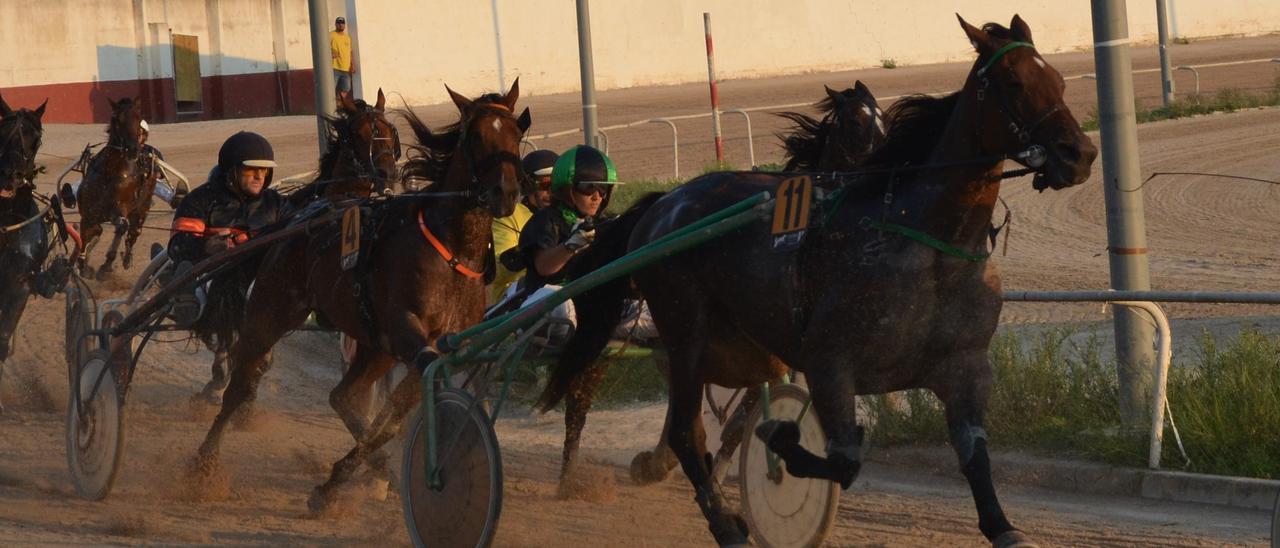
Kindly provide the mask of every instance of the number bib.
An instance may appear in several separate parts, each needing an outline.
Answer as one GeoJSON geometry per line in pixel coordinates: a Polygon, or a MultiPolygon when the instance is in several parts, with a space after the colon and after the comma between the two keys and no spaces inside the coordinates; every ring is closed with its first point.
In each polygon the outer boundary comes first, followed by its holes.
{"type": "Polygon", "coordinates": [[[775,252],[787,252],[798,248],[808,227],[813,191],[812,179],[806,175],[782,180],[776,193],[772,227],[772,245],[775,252]]]}

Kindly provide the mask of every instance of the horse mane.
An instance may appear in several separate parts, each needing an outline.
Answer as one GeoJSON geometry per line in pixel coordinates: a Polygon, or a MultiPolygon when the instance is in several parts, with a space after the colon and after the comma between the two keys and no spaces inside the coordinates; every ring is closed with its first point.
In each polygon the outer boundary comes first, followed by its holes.
{"type": "MultiPolygon", "coordinates": [[[[868,169],[879,170],[919,165],[927,162],[942,138],[943,131],[958,103],[960,91],[941,97],[920,94],[905,96],[892,105],[886,113],[889,129],[881,145],[873,151],[864,164],[868,169]]],[[[875,173],[856,186],[872,189],[882,189],[889,183],[892,173],[875,173]]]]}
{"type": "MultiPolygon", "coordinates": [[[[323,180],[330,177],[340,155],[342,141],[350,136],[352,131],[351,124],[353,114],[341,109],[333,116],[327,115],[323,117],[326,122],[326,150],[321,157],[319,163],[319,179],[323,180]]],[[[355,99],[354,102],[358,109],[363,110],[370,105],[362,99],[355,99]]]]}
{"type": "MultiPolygon", "coordinates": [[[[813,105],[822,114],[821,120],[801,113],[789,111],[778,113],[777,116],[790,120],[794,125],[788,134],[778,136],[782,141],[785,152],[784,156],[785,164],[783,171],[810,171],[817,170],[823,150],[831,131],[833,118],[839,115],[834,100],[829,95],[813,105]]],[[[855,96],[853,89],[846,89],[839,93],[844,96],[851,99],[855,96]]]]}
{"type": "MultiPolygon", "coordinates": [[[[397,111],[409,125],[418,143],[406,145],[408,159],[401,170],[404,177],[416,177],[431,181],[442,181],[453,159],[453,155],[463,134],[464,124],[469,120],[465,119],[433,131],[416,113],[406,107],[397,111]]],[[[502,104],[503,96],[495,93],[488,93],[474,100],[474,104],[502,104]]]]}

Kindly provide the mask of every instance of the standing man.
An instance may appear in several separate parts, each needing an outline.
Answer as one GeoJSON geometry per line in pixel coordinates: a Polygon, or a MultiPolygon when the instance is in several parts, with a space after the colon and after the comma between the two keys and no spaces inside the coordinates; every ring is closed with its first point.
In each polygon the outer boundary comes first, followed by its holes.
{"type": "Polygon", "coordinates": [[[351,37],[346,31],[345,17],[337,17],[335,21],[335,30],[330,32],[332,66],[334,73],[335,84],[337,92],[350,95],[352,91],[352,75],[356,72],[356,67],[352,52],[351,37]]]}

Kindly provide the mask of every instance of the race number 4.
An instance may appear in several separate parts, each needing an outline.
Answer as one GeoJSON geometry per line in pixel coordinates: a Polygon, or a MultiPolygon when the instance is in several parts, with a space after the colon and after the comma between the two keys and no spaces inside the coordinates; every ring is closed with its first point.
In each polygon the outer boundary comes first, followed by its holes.
{"type": "Polygon", "coordinates": [[[775,251],[789,251],[798,247],[808,226],[813,192],[812,179],[806,175],[783,180],[778,187],[775,197],[775,205],[772,225],[773,247],[775,251]]]}
{"type": "Polygon", "coordinates": [[[361,216],[359,206],[352,206],[345,211],[342,218],[342,228],[340,264],[342,270],[350,270],[356,265],[359,254],[361,216]]]}

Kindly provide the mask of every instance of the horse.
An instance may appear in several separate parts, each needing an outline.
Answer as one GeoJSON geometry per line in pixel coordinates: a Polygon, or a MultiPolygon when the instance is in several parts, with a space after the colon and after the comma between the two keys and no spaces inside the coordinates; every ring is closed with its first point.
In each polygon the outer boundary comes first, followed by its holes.
{"type": "Polygon", "coordinates": [[[379,448],[399,431],[400,424],[419,397],[420,372],[430,360],[429,346],[442,334],[479,322],[486,301],[483,272],[492,271],[491,219],[512,214],[525,181],[520,167],[519,144],[531,122],[528,108],[518,116],[513,113],[519,93],[518,80],[505,95],[487,94],[473,100],[448,90],[459,113],[459,122],[434,132],[409,110],[403,113],[417,137],[404,173],[436,181],[424,191],[368,202],[359,259],[350,271],[340,267],[340,227],[332,226],[277,245],[268,251],[256,275],[253,290],[229,354],[232,370],[221,408],[192,465],[198,480],[217,469],[220,440],[230,416],[255,398],[258,382],[268,367],[272,346],[314,311],[357,342],[355,359],[328,399],[358,444],[334,465],[329,480],[314,490],[307,504],[316,512],[330,505],[334,488],[346,481],[373,454],[376,473],[386,474],[386,456],[379,448]],[[367,424],[363,411],[372,383],[381,378],[398,361],[418,365],[397,387],[373,424],[367,424]]]}
{"type": "Polygon", "coordinates": [[[785,153],[783,171],[849,171],[859,165],[883,139],[886,129],[882,111],[870,89],[858,79],[854,86],[838,92],[824,86],[827,97],[813,105],[822,115],[820,119],[796,112],[784,112],[776,114],[794,124],[788,134],[780,136],[785,153]]]}
{"type": "MultiPolygon", "coordinates": [[[[780,136],[786,159],[784,170],[841,171],[853,169],[883,140],[885,133],[883,113],[870,89],[859,80],[853,87],[838,92],[824,85],[826,96],[814,105],[822,115],[820,119],[791,111],[779,114],[795,123],[790,133],[780,136]]],[[[554,394],[565,393],[565,437],[561,470],[561,480],[570,476],[575,465],[582,431],[595,393],[607,370],[608,363],[593,360],[610,340],[621,313],[620,300],[605,295],[630,295],[629,280],[609,283],[574,300],[579,325],[558,359],[558,364],[540,402],[544,412],[560,399],[554,394]]],[[[570,276],[575,278],[597,269],[626,251],[626,232],[619,233],[615,227],[626,227],[634,222],[635,213],[629,213],[601,225],[596,243],[585,251],[571,266],[570,276]]],[[[631,463],[631,478],[640,484],[649,484],[665,479],[678,463],[666,442],[667,428],[665,424],[655,449],[637,454],[631,463]]],[[[740,441],[739,431],[726,428],[727,436],[718,453],[728,459],[740,441]]],[[[759,393],[753,386],[744,396],[741,415],[750,410],[759,393]]]]}
{"type": "MultiPolygon", "coordinates": [[[[856,418],[855,396],[919,388],[930,389],[944,405],[949,438],[974,497],[980,533],[996,547],[1034,545],[1030,536],[1014,528],[1000,505],[992,479],[983,419],[993,379],[988,351],[1002,305],[1000,274],[986,250],[1005,160],[1018,158],[1035,170],[1032,187],[1040,191],[1072,187],[1087,181],[1097,150],[1063,102],[1064,79],[1035,49],[1029,26],[1016,14],[1008,28],[991,22],[978,29],[956,15],[978,56],[961,89],[944,97],[911,96],[890,107],[887,140],[864,162],[864,175],[845,184],[815,208],[814,219],[798,250],[775,253],[769,223],[752,224],[632,274],[635,284],[649,305],[670,361],[667,441],[675,452],[716,541],[722,545],[747,542],[747,523],[727,506],[711,469],[700,416],[703,383],[745,388],[777,379],[787,367],[804,373],[811,391],[812,407],[827,437],[826,456],[814,455],[799,444],[799,428],[791,421],[765,421],[754,432],[783,462],[792,476],[827,479],[849,489],[860,471],[863,431],[856,418]]],[[[667,194],[643,200],[622,217],[634,220],[627,247],[631,250],[750,196],[777,191],[787,174],[719,173],[704,175],[667,194]]],[[[564,393],[553,390],[542,403],[553,402],[564,393]]]]}
{"type": "MultiPolygon", "coordinates": [[[[397,161],[401,157],[402,149],[397,129],[386,117],[384,92],[379,88],[376,104],[371,105],[360,99],[353,100],[347,93],[340,93],[337,115],[325,117],[328,127],[326,152],[322,155],[316,179],[288,196],[290,208],[301,209],[320,198],[365,197],[385,191],[398,192],[403,190],[399,183],[397,161]]],[[[217,404],[229,378],[227,371],[227,350],[230,346],[230,329],[220,329],[219,337],[202,337],[209,341],[217,340],[217,344],[209,346],[215,353],[211,379],[195,397],[199,400],[217,404]]],[[[236,323],[239,317],[225,317],[210,320],[211,324],[236,323]]],[[[243,312],[239,307],[233,307],[233,314],[243,312]]]]}
{"type": "Polygon", "coordinates": [[[35,197],[33,180],[37,173],[35,158],[41,144],[42,132],[41,118],[46,108],[47,100],[34,110],[24,108],[14,111],[0,96],[0,379],[3,375],[3,363],[11,355],[13,335],[24,311],[30,294],[42,271],[49,249],[48,225],[38,219],[41,209],[35,197]]]}
{"type": "Polygon", "coordinates": [[[115,226],[115,232],[103,264],[96,270],[98,279],[103,279],[112,272],[121,241],[127,235],[122,261],[123,268],[128,269],[132,263],[133,249],[151,208],[154,190],[160,171],[153,154],[143,151],[141,144],[143,116],[135,99],[125,98],[118,101],[108,100],[113,112],[107,128],[108,139],[104,147],[90,159],[76,197],[77,206],[81,214],[81,231],[85,246],[79,257],[80,267],[90,274],[94,272],[88,265],[88,258],[103,232],[102,224],[109,222],[115,226]]]}

